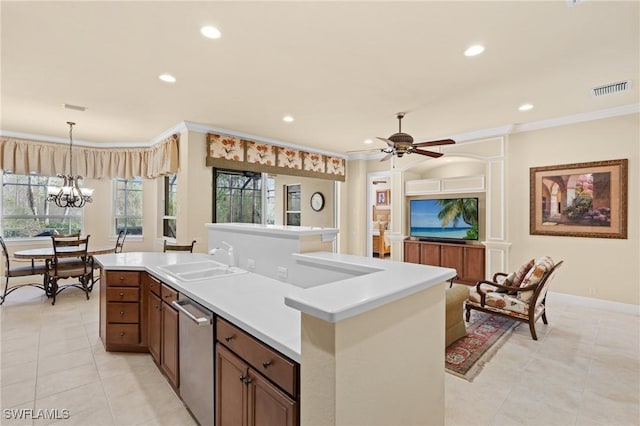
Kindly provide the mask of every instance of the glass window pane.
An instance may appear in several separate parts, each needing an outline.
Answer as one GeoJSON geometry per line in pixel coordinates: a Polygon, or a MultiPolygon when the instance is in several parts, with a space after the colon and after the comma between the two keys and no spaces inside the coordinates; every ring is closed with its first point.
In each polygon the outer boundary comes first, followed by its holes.
{"type": "Polygon", "coordinates": [[[134,235],[142,235],[142,225],[143,185],[142,178],[137,177],[133,179],[116,179],[114,183],[114,226],[115,224],[114,235],[117,234],[122,230],[127,230],[128,233],[134,235]]]}
{"type": "Polygon", "coordinates": [[[4,171],[2,175],[2,219],[3,235],[7,238],[24,238],[49,235],[55,231],[62,233],[78,232],[82,230],[83,208],[62,208],[57,206],[52,202],[47,201],[47,186],[60,185],[61,178],[35,175],[15,175],[4,171]]]}

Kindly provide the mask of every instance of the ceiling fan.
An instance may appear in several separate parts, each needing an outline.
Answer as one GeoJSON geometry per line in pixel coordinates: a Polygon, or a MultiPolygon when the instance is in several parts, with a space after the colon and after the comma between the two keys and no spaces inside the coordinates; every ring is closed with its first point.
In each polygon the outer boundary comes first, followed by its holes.
{"type": "Polygon", "coordinates": [[[413,137],[406,133],[403,133],[401,127],[401,122],[405,115],[405,113],[401,112],[396,114],[399,122],[399,128],[398,132],[386,138],[378,137],[376,138],[387,143],[387,147],[380,150],[387,154],[381,161],[389,160],[393,156],[401,157],[406,154],[415,153],[435,158],[441,157],[444,154],[419,148],[426,147],[455,144],[455,141],[451,139],[436,140],[416,143],[413,142],[413,137]]]}

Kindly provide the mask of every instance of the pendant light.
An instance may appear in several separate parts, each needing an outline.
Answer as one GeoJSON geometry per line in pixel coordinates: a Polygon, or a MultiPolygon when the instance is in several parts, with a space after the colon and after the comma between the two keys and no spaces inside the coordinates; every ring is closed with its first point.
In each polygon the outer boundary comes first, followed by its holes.
{"type": "Polygon", "coordinates": [[[58,174],[57,177],[63,179],[63,186],[49,186],[47,201],[54,202],[58,207],[65,208],[71,207],[74,208],[81,208],[88,202],[92,202],[93,189],[84,188],[80,188],[78,182],[83,179],[82,176],[73,176],[73,146],[72,131],[75,123],[71,122],[66,122],[69,126],[69,137],[70,141],[69,160],[69,175],[58,174]]]}

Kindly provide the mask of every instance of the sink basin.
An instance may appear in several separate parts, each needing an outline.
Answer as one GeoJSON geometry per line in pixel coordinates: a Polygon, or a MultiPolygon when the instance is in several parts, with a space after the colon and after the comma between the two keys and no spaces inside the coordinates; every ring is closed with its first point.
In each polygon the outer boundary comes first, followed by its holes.
{"type": "Polygon", "coordinates": [[[203,261],[178,264],[174,264],[159,266],[158,268],[165,272],[182,281],[194,281],[225,277],[235,275],[246,273],[248,271],[235,267],[229,267],[219,262],[206,260],[208,261],[203,261]]]}

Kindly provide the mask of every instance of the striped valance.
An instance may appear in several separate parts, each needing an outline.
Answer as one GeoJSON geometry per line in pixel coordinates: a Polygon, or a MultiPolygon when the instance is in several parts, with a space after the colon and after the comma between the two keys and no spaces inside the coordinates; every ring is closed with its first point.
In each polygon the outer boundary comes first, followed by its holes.
{"type": "MultiPolygon", "coordinates": [[[[73,145],[73,174],[94,179],[112,179],[117,177],[129,179],[137,176],[145,178],[154,178],[168,174],[175,173],[179,168],[178,154],[179,135],[173,135],[151,147],[141,148],[99,148],[73,145]]],[[[41,175],[50,176],[69,173],[69,145],[8,137],[0,137],[0,167],[4,170],[19,174],[37,173],[41,175]]]]}

